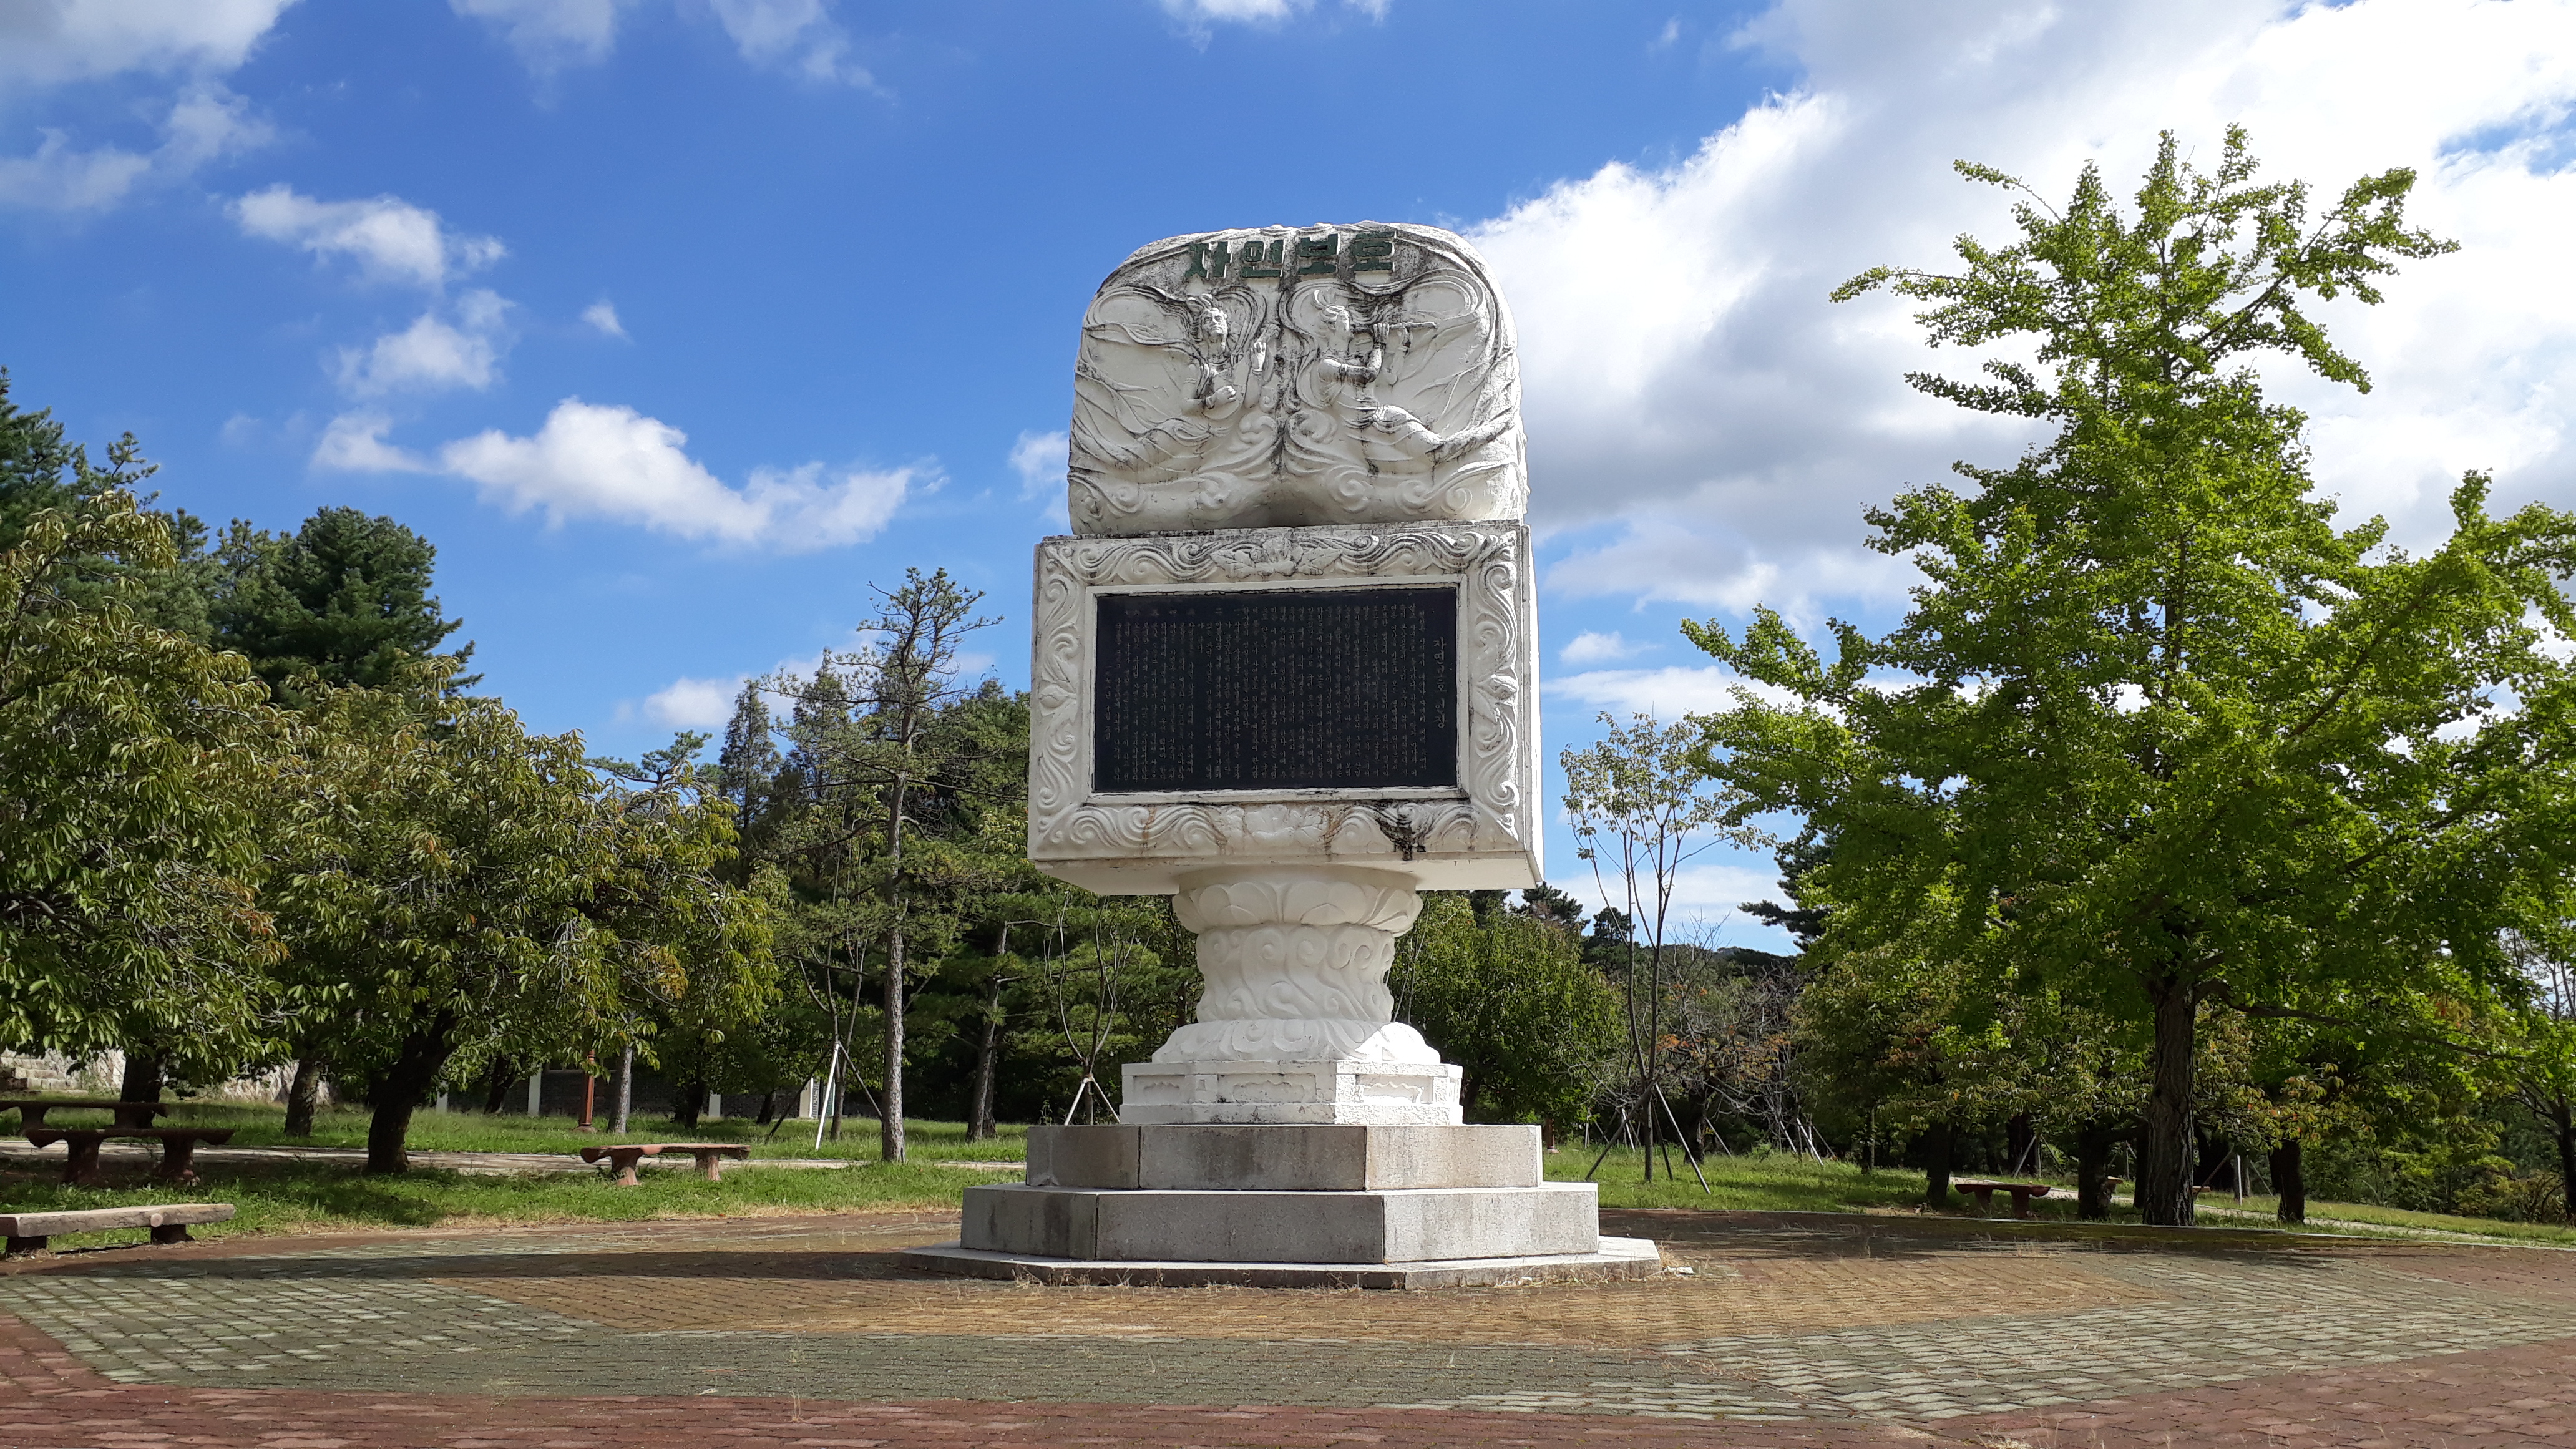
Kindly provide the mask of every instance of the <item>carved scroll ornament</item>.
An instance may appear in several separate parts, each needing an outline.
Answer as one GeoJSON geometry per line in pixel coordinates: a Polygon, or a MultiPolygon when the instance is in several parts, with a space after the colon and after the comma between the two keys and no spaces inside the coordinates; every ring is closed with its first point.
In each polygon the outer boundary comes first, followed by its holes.
{"type": "Polygon", "coordinates": [[[1432,227],[1363,223],[1353,227],[1273,228],[1167,239],[1134,252],[1101,286],[1084,318],[1070,436],[1068,507],[1076,533],[1090,536],[1270,526],[1519,519],[1528,489],[1511,319],[1481,260],[1461,237],[1432,227]]]}

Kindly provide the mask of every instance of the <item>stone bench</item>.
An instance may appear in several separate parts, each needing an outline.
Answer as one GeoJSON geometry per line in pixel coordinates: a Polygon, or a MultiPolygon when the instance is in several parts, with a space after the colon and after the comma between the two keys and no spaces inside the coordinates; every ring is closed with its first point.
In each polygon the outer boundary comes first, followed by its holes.
{"type": "Polygon", "coordinates": [[[0,1100],[0,1111],[15,1111],[20,1115],[22,1130],[43,1127],[49,1111],[110,1111],[117,1126],[147,1129],[153,1117],[170,1113],[174,1104],[152,1101],[126,1101],[117,1099],[12,1097],[0,1100]]]}
{"type": "Polygon", "coordinates": [[[615,1184],[621,1186],[639,1186],[636,1168],[640,1160],[669,1153],[685,1153],[694,1156],[701,1175],[708,1181],[720,1181],[723,1159],[747,1160],[748,1147],[736,1144],[698,1143],[659,1143],[584,1147],[579,1154],[583,1162],[597,1164],[605,1160],[615,1172],[615,1184]]]}
{"type": "Polygon", "coordinates": [[[99,1179],[100,1145],[107,1139],[157,1141],[161,1146],[161,1159],[151,1175],[155,1180],[169,1182],[193,1181],[192,1156],[197,1143],[221,1144],[229,1141],[235,1129],[114,1127],[110,1128],[30,1128],[24,1136],[39,1149],[60,1140],[68,1145],[68,1157],[63,1181],[69,1185],[96,1186],[99,1179]]]}
{"type": "Polygon", "coordinates": [[[234,1205],[226,1203],[195,1203],[113,1208],[0,1214],[0,1234],[5,1234],[7,1255],[46,1250],[51,1236],[76,1233],[148,1228],[153,1244],[172,1244],[191,1241],[187,1226],[228,1221],[237,1215],[234,1205]]]}
{"type": "Polygon", "coordinates": [[[2048,1196],[2052,1190],[2049,1184],[1993,1181],[1958,1181],[1951,1184],[1956,1190],[1972,1194],[1977,1200],[1979,1213],[1983,1214],[1991,1211],[1992,1197],[1998,1191],[2008,1192],[2012,1197],[2014,1218],[2021,1219],[2033,1217],[2027,1205],[2032,1198],[2048,1196]]]}

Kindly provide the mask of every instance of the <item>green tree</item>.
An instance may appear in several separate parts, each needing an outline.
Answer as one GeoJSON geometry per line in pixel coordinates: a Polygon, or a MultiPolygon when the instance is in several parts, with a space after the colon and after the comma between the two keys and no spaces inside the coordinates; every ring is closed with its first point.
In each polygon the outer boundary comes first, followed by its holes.
{"type": "Polygon", "coordinates": [[[1688,723],[1664,725],[1638,714],[1626,726],[1604,713],[1605,738],[1588,749],[1563,751],[1559,759],[1568,784],[1564,801],[1577,843],[1577,857],[1590,864],[1605,905],[1595,931],[1615,916],[1627,936],[1614,948],[1612,969],[1621,985],[1628,1064],[1635,1084],[1635,1109],[1644,1126],[1644,1175],[1651,1181],[1654,1169],[1653,1145],[1675,1116],[1663,1091],[1662,1062],[1670,1006],[1666,962],[1673,898],[1684,865],[1725,839],[1748,845],[1760,839],[1758,831],[1730,814],[1737,799],[1730,787],[1711,791],[1709,774],[1691,757],[1698,731],[1688,723]]]}
{"type": "Polygon", "coordinates": [[[2508,936],[2508,950],[2529,983],[2527,994],[2501,1012],[2491,1038],[2502,1048],[2489,1057],[2487,1067],[2508,1095],[2538,1121],[2554,1146],[2558,1163],[2561,1215],[2576,1223],[2576,923],[2552,909],[2534,923],[2508,936]]]}
{"type": "MultiPolygon", "coordinates": [[[[471,643],[443,656],[437,650],[461,625],[444,617],[432,590],[435,550],[423,537],[388,517],[370,517],[354,507],[318,509],[294,534],[260,532],[244,521],[233,522],[216,553],[223,577],[208,611],[216,644],[242,654],[280,699],[293,703],[304,689],[297,677],[309,671],[323,686],[386,687],[409,661],[437,657],[461,666],[473,651],[471,643]]],[[[449,687],[469,690],[477,680],[459,669],[449,687]]]]}
{"type": "Polygon", "coordinates": [[[262,873],[263,810],[278,753],[279,722],[240,660],[142,619],[131,601],[154,571],[170,568],[176,553],[168,528],[121,488],[105,486],[27,514],[0,562],[0,776],[10,783],[0,802],[0,1043],[79,1056],[138,1039],[173,1044],[177,1068],[197,1076],[220,1075],[261,1047],[267,1006],[263,968],[276,948],[255,892],[262,873]]]}
{"type": "Polygon", "coordinates": [[[410,1117],[462,1050],[527,1059],[617,1046],[644,1004],[696,1021],[752,1016],[772,994],[766,910],[713,875],[733,841],[728,808],[691,797],[685,769],[640,790],[602,785],[586,764],[579,735],[533,736],[500,703],[456,695],[447,663],[413,663],[387,689],[331,688],[307,705],[292,801],[301,823],[299,855],[270,893],[305,986],[334,1004],[342,1066],[366,1078],[372,1108],[367,1171],[403,1172],[410,1117]]]}
{"type": "Polygon", "coordinates": [[[1789,692],[1795,708],[1745,700],[1709,722],[1702,762],[1748,797],[1740,812],[1797,811],[1833,846],[1816,873],[1833,908],[1826,935],[1856,945],[1916,937],[1997,984],[2045,984],[2148,1029],[2150,1074],[2136,1199],[2149,1222],[2190,1222],[2196,1037],[2204,1008],[2307,1013],[2371,983],[2407,980],[2474,997],[2510,974],[2494,941],[2502,897],[2565,858],[2570,679],[2547,645],[2576,631],[2560,586],[2576,556],[2576,525],[2544,507],[2493,520],[2474,475],[2453,496],[2454,534],[2423,559],[2388,548],[2380,521],[2337,531],[2308,474],[2302,414],[2266,399],[2253,361],[2284,353],[2325,378],[2364,389],[2368,378],[2305,311],[2315,299],[2374,301],[2393,263],[2449,249],[2403,221],[2411,171],[2365,177],[2314,218],[2303,184],[2258,184],[2242,132],[2231,131],[2215,173],[2199,173],[2166,136],[2127,216],[2089,166],[2060,210],[2001,173],[1962,164],[1966,176],[2023,192],[2011,246],[1961,239],[1959,273],[1872,270],[1835,295],[1886,288],[1929,305],[1919,316],[1935,345],[2027,345],[2037,362],[1987,361],[1981,382],[1914,374],[1914,387],[1972,410],[2041,421],[2055,430],[2010,469],[1959,465],[1972,490],[1919,486],[1869,514],[1875,550],[1911,559],[1926,577],[1903,624],[1880,640],[1838,622],[1833,665],[1766,609],[1739,640],[1713,622],[1687,633],[1745,677],[1789,692]]]}
{"type": "MultiPolygon", "coordinates": [[[[9,401],[9,373],[0,367],[0,551],[17,547],[36,514],[101,500],[110,491],[133,493],[158,469],[142,460],[137,442],[130,433],[109,445],[107,467],[94,467],[85,448],[71,441],[48,409],[25,413],[9,401]]],[[[138,511],[163,525],[173,547],[144,560],[134,556],[103,554],[67,561],[57,569],[57,587],[66,598],[86,604],[101,603],[111,592],[143,623],[203,641],[208,637],[206,602],[219,570],[204,550],[205,524],[183,510],[153,510],[151,495],[138,495],[138,511]]]]}
{"type": "Polygon", "coordinates": [[[993,875],[994,817],[969,807],[991,742],[952,707],[987,691],[957,683],[958,654],[965,635],[992,622],[973,613],[981,593],[961,588],[943,569],[927,576],[909,569],[903,586],[881,593],[879,614],[861,626],[863,648],[848,654],[827,653],[812,680],[783,679],[774,687],[795,701],[789,729],[808,801],[795,843],[829,920],[808,935],[836,941],[855,969],[862,943],[874,943],[883,964],[881,1150],[884,1160],[903,1161],[907,1006],[913,993],[957,937],[964,898],[993,875]]]}
{"type": "Polygon", "coordinates": [[[1479,922],[1464,895],[1434,892],[1425,897],[1421,916],[1398,945],[1389,980],[1402,1019],[1416,1026],[1444,1058],[1464,1069],[1460,1103],[1474,1121],[1543,1123],[1552,1139],[1580,1122],[1618,1056],[1620,999],[1601,975],[1583,961],[1577,936],[1563,925],[1531,911],[1498,911],[1479,922]]]}

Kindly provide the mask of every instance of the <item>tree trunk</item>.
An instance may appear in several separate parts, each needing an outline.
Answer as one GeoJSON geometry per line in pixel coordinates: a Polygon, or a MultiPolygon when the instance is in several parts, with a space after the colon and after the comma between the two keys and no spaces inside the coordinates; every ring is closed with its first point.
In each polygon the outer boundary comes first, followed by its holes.
{"type": "Polygon", "coordinates": [[[2562,1095],[2556,1099],[2553,1121],[2561,1166],[2562,1214],[2567,1223],[2576,1224],[2576,1103],[2562,1095]]]}
{"type": "Polygon", "coordinates": [[[1927,1176],[1924,1204],[1928,1209],[1947,1209],[1951,1204],[1952,1156],[1957,1132],[1951,1123],[1944,1121],[1933,1123],[1923,1139],[1928,1151],[1926,1170],[1927,1176]]]}
{"type": "Polygon", "coordinates": [[[881,1103],[881,1159],[889,1163],[905,1160],[904,1101],[903,1078],[905,1051],[905,955],[901,911],[899,906],[895,926],[890,935],[884,998],[885,1034],[885,1080],[881,1103]]]}
{"type": "Polygon", "coordinates": [[[308,1055],[297,1058],[289,1091],[284,1127],[285,1136],[308,1139],[312,1133],[324,1063],[320,1057],[308,1055]]]}
{"type": "Polygon", "coordinates": [[[2030,1112],[2021,1112],[2012,1116],[2007,1123],[2007,1151],[2010,1161],[2006,1169],[2007,1175],[2022,1175],[2035,1171],[2038,1139],[2030,1112]]]}
{"type": "Polygon", "coordinates": [[[2269,1155],[2270,1175],[2278,1197],[2277,1218],[2284,1224],[2303,1224],[2306,1219],[2306,1191],[2303,1166],[2303,1144],[2296,1139],[2288,1139],[2276,1146],[2269,1155]]]}
{"type": "Polygon", "coordinates": [[[611,1130],[613,1134],[626,1134],[629,1130],[633,1091],[634,1046],[631,1041],[623,1046],[616,1073],[614,1115],[611,1130]]]}
{"type": "Polygon", "coordinates": [[[157,1049],[142,1045],[129,1045],[126,1050],[118,1100],[137,1102],[157,1102],[161,1099],[165,1083],[164,1058],[157,1049]]]}
{"type": "Polygon", "coordinates": [[[406,1036],[395,1059],[374,1086],[365,1171],[371,1175],[401,1174],[408,1171],[407,1138],[409,1122],[453,1050],[449,1044],[454,1018],[442,1015],[406,1036]]]}
{"type": "Polygon", "coordinates": [[[2140,1144],[2141,1161],[2133,1198],[2144,1223],[2187,1227],[2194,1223],[2193,1170],[2195,1140],[2193,1104],[2196,1032],[2196,1002],[2189,984],[2171,979],[2153,984],[2154,1030],[2149,1065],[2151,1084],[2140,1144]]]}
{"type": "Polygon", "coordinates": [[[997,969],[990,984],[984,1014],[984,1029],[978,1052],[968,1134],[968,1141],[992,1140],[997,1134],[995,1118],[995,1081],[1002,1030],[1001,1002],[1005,980],[997,969]]]}
{"type": "Polygon", "coordinates": [[[697,1129],[707,1091],[706,1073],[699,1069],[677,1084],[678,1100],[674,1103],[673,1118],[676,1125],[691,1132],[697,1129]]]}
{"type": "Polygon", "coordinates": [[[761,1105],[755,1118],[755,1125],[769,1126],[773,1119],[777,1094],[774,1088],[763,1092],[761,1105]]]}
{"type": "Polygon", "coordinates": [[[2084,1123],[2076,1135],[2078,1217],[2089,1220],[2103,1220],[2109,1218],[2111,1198],[2109,1171],[2113,1150],[2119,1135],[2117,1124],[2106,1121],[2084,1123]]]}
{"type": "Polygon", "coordinates": [[[497,1058],[492,1064],[485,1079],[485,1098],[482,1110],[485,1115],[497,1115],[501,1113],[513,1088],[522,1078],[514,1063],[505,1058],[497,1058]]]}

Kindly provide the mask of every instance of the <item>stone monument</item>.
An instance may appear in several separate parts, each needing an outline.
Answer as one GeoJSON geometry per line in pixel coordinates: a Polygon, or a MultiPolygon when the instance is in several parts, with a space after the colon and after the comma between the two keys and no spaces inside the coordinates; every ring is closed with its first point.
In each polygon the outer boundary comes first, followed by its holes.
{"type": "Polygon", "coordinates": [[[1652,1244],[1600,1237],[1594,1186],[1544,1181],[1538,1127],[1462,1125],[1459,1072],[1393,1014],[1385,978],[1424,889],[1525,888],[1541,879],[1535,611],[1511,319],[1482,262],[1459,236],[1429,227],[1369,223],[1180,236],[1141,248],[1110,274],[1087,309],[1076,366],[1067,499],[1075,534],[1041,542],[1036,557],[1028,854],[1039,869],[1102,894],[1167,894],[1198,941],[1199,1017],[1126,1072],[1119,1124],[1033,1128],[1025,1184],[969,1188],[960,1242],[912,1255],[942,1271],[1078,1280],[1423,1285],[1654,1272],[1652,1244]]]}

